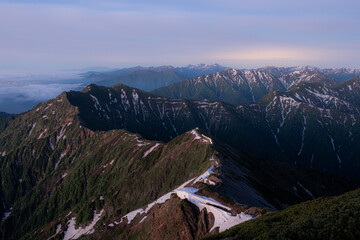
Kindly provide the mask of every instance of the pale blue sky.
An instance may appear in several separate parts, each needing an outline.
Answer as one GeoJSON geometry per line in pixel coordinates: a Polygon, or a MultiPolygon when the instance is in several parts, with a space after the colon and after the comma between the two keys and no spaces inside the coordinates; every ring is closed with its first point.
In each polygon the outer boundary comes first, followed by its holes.
{"type": "Polygon", "coordinates": [[[8,1],[0,0],[0,71],[8,69],[18,69],[47,71],[71,68],[78,68],[94,66],[123,67],[138,65],[150,66],[157,65],[170,65],[179,66],[200,63],[216,63],[237,68],[258,67],[269,65],[285,66],[300,65],[312,65],[320,67],[360,67],[360,2],[353,0],[338,1],[328,0],[304,0],[300,1],[268,0],[239,1],[229,0],[138,1],[84,0],[60,1],[54,0],[40,1],[8,1]]]}

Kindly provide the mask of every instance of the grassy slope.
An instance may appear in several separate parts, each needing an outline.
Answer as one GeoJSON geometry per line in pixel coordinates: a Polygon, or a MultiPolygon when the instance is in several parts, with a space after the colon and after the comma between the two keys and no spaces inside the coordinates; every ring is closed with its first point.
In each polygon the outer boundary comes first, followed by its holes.
{"type": "Polygon", "coordinates": [[[238,225],[218,235],[207,238],[207,240],[218,239],[223,239],[227,237],[235,237],[235,239],[262,239],[325,239],[360,239],[360,231],[358,227],[360,223],[360,190],[356,190],[334,198],[321,198],[295,205],[283,211],[272,213],[254,220],[238,225]]]}
{"type": "MultiPolygon", "coordinates": [[[[92,219],[92,213],[95,209],[100,210],[105,205],[106,219],[123,214],[140,207],[154,200],[189,179],[198,175],[207,169],[210,163],[209,158],[214,152],[210,147],[199,142],[192,142],[192,135],[186,134],[180,136],[167,144],[161,144],[152,152],[143,159],[144,153],[156,143],[147,141],[139,142],[138,136],[119,130],[104,132],[97,132],[83,144],[70,156],[64,157],[58,170],[41,182],[15,204],[13,212],[18,218],[10,217],[2,226],[6,228],[9,224],[19,225],[13,238],[18,238],[35,228],[43,229],[42,226],[59,218],[62,219],[71,209],[79,224],[85,223],[92,219]],[[64,173],[68,173],[65,178],[60,178],[64,173]],[[105,201],[99,201],[100,196],[104,197],[105,201]],[[149,143],[145,146],[138,146],[143,143],[149,143]],[[24,224],[25,217],[27,220],[24,224]]],[[[37,231],[23,237],[25,239],[38,238],[43,235],[37,231]]],[[[51,224],[45,230],[52,231],[51,224]]]]}

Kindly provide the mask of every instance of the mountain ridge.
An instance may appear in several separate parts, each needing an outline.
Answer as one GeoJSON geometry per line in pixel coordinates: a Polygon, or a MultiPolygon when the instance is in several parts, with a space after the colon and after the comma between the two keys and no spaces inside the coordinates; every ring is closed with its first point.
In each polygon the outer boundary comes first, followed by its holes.
{"type": "Polygon", "coordinates": [[[271,74],[256,70],[241,70],[232,69],[212,74],[203,75],[196,78],[184,80],[184,81],[172,84],[168,86],[153,90],[154,94],[171,98],[200,99],[205,99],[216,100],[233,104],[239,104],[247,102],[253,102],[258,101],[264,96],[272,91],[284,91],[301,82],[325,82],[330,84],[334,83],[332,79],[319,72],[313,72],[308,70],[294,71],[279,78],[271,74]]]}
{"type": "Polygon", "coordinates": [[[144,67],[140,66],[109,71],[103,72],[95,72],[93,71],[80,74],[86,82],[106,86],[112,86],[118,83],[121,83],[147,91],[164,86],[166,86],[172,83],[181,81],[188,78],[204,74],[217,72],[228,68],[217,64],[210,65],[203,64],[189,65],[185,67],[162,66],[156,67],[144,67]]]}

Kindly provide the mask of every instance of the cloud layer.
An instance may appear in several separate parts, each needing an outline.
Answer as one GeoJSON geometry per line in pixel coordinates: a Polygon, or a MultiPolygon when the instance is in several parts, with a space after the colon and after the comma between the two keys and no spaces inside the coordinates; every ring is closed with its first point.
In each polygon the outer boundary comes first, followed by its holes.
{"type": "Polygon", "coordinates": [[[26,111],[30,109],[40,102],[48,101],[48,100],[57,96],[62,92],[72,90],[78,89],[83,85],[76,83],[73,84],[69,83],[50,83],[46,84],[42,83],[26,82],[22,82],[17,81],[13,82],[0,82],[0,111],[4,111],[10,113],[18,113],[26,111]]]}

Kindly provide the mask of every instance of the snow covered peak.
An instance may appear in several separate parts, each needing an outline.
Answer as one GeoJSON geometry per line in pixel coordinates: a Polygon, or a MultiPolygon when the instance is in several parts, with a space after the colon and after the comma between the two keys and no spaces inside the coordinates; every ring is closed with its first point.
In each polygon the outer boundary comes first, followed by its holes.
{"type": "Polygon", "coordinates": [[[212,139],[199,132],[198,128],[191,130],[189,133],[195,136],[193,140],[199,140],[203,142],[204,143],[213,144],[212,139]]]}
{"type": "Polygon", "coordinates": [[[287,89],[299,83],[304,82],[322,82],[326,83],[335,82],[331,78],[327,76],[320,72],[314,72],[308,69],[302,69],[304,70],[300,70],[294,71],[279,78],[279,79],[284,85],[287,89]]]}
{"type": "Polygon", "coordinates": [[[192,69],[204,69],[202,70],[216,68],[222,67],[222,66],[216,63],[211,65],[205,64],[203,63],[199,63],[201,64],[191,65],[191,64],[187,66],[187,68],[192,69]]]}

